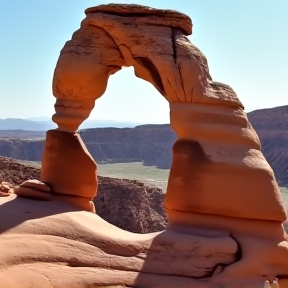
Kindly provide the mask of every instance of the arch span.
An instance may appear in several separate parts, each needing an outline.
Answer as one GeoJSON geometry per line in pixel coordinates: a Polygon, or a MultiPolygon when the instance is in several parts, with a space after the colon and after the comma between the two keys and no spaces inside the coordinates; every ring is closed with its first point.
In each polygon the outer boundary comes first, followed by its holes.
{"type": "Polygon", "coordinates": [[[212,82],[205,56],[185,37],[192,32],[192,21],[186,15],[173,11],[166,11],[155,9],[147,9],[143,6],[133,5],[125,5],[123,10],[116,5],[108,7],[104,5],[86,10],[86,18],[82,21],[80,29],[74,33],[72,39],[66,43],[62,51],[55,70],[53,82],[53,93],[57,99],[56,106],[56,113],[53,118],[61,130],[75,131],[93,107],[93,102],[104,94],[109,76],[120,70],[122,66],[133,66],[136,76],[151,83],[169,102],[215,104],[239,108],[243,107],[233,90],[229,87],[220,83],[212,82]],[[69,125],[61,109],[70,105],[72,100],[82,102],[75,108],[79,111],[79,106],[83,105],[83,116],[71,123],[71,117],[68,117],[69,125]]]}

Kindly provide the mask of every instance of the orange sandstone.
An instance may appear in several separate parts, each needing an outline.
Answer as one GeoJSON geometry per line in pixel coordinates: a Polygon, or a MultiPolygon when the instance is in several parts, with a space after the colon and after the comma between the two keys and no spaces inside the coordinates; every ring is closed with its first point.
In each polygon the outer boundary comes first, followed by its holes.
{"type": "Polygon", "coordinates": [[[62,50],[53,76],[53,93],[56,98],[54,121],[58,126],[57,130],[47,132],[40,183],[27,183],[7,197],[1,199],[0,218],[10,220],[0,224],[0,286],[13,287],[19,282],[24,287],[88,287],[92,285],[110,287],[154,287],[173,288],[184,287],[269,287],[277,276],[280,288],[286,288],[288,281],[288,243],[283,224],[287,217],[274,173],[262,154],[259,139],[247,118],[242,104],[230,86],[212,81],[205,55],[186,38],[193,32],[190,17],[176,11],[155,9],[137,5],[123,5],[109,4],[86,9],[86,17],[62,50]],[[178,138],[173,147],[173,160],[164,204],[168,215],[169,223],[166,231],[142,235],[124,231],[109,224],[91,212],[96,212],[90,200],[97,194],[97,167],[77,132],[79,126],[89,115],[97,99],[105,93],[109,77],[124,66],[133,66],[136,76],[150,82],[170,104],[170,122],[178,138]],[[50,197],[43,197],[44,189],[50,197]]]}

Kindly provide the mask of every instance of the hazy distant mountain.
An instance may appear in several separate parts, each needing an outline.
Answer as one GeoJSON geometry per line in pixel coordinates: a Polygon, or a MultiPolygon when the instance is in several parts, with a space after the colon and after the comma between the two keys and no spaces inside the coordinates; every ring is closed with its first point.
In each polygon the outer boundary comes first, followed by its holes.
{"type": "Polygon", "coordinates": [[[41,116],[37,117],[32,117],[25,120],[38,121],[51,121],[51,117],[44,116],[41,116]]]}
{"type": "MultiPolygon", "coordinates": [[[[14,118],[0,119],[0,130],[14,130],[35,131],[46,131],[50,129],[54,129],[58,126],[48,117],[34,117],[27,119],[18,119],[14,118]]],[[[124,128],[124,127],[131,128],[144,123],[123,122],[120,122],[112,120],[99,120],[87,119],[80,127],[80,129],[97,128],[109,127],[124,128]]]]}
{"type": "Polygon", "coordinates": [[[106,128],[110,127],[119,128],[132,128],[139,125],[143,124],[144,123],[126,122],[120,122],[112,120],[100,120],[94,119],[96,120],[91,119],[91,120],[89,119],[83,122],[79,129],[99,128],[106,128]]]}
{"type": "Polygon", "coordinates": [[[8,118],[6,119],[0,119],[0,130],[19,130],[38,131],[45,131],[51,129],[57,128],[56,124],[51,121],[34,121],[27,119],[22,119],[8,118]]]}

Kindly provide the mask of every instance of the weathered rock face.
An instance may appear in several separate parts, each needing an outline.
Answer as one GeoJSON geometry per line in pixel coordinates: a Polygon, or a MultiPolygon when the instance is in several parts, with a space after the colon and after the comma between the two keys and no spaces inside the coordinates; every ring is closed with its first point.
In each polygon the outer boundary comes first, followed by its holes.
{"type": "Polygon", "coordinates": [[[87,150],[79,134],[77,133],[70,133],[51,130],[47,132],[45,147],[44,146],[45,151],[43,159],[40,177],[41,181],[51,184],[54,190],[63,194],[71,195],[91,199],[96,195],[97,187],[96,171],[97,167],[93,159],[87,150]],[[59,177],[54,177],[56,171],[63,172],[63,173],[56,175],[59,177]],[[69,173],[65,173],[65,171],[69,171],[69,173]],[[60,162],[59,159],[63,159],[60,162]]]}
{"type": "Polygon", "coordinates": [[[134,180],[114,179],[107,177],[99,177],[99,185],[98,196],[93,200],[97,208],[97,213],[101,218],[114,225],[125,230],[136,233],[147,233],[160,231],[165,229],[167,224],[167,217],[163,205],[164,194],[161,189],[151,187],[147,187],[140,182],[134,180]]]}
{"type": "Polygon", "coordinates": [[[272,170],[260,150],[260,142],[255,132],[248,121],[246,115],[240,107],[236,109],[232,107],[219,106],[207,104],[206,105],[177,103],[171,103],[171,126],[177,134],[179,139],[173,146],[173,159],[165,202],[165,207],[169,210],[173,209],[181,211],[212,214],[233,217],[264,220],[273,220],[283,222],[286,218],[286,214],[279,189],[272,170]],[[256,201],[262,206],[255,210],[256,201]]]}
{"type": "MultiPolygon", "coordinates": [[[[217,274],[222,270],[224,266],[233,263],[236,257],[237,243],[226,233],[219,233],[213,237],[206,237],[202,235],[185,234],[170,230],[147,234],[135,234],[120,229],[107,223],[97,215],[79,210],[65,202],[60,201],[55,198],[52,203],[48,201],[33,201],[11,195],[10,197],[1,198],[1,216],[12,221],[1,222],[0,253],[0,284],[5,287],[31,287],[31,283],[37,287],[92,287],[107,287],[118,284],[124,284],[130,287],[154,287],[176,287],[182,285],[197,286],[198,281],[192,278],[202,278],[217,274]],[[12,208],[17,209],[16,215],[12,208]]],[[[203,287],[208,287],[205,283],[203,287]]]]}
{"type": "MultiPolygon", "coordinates": [[[[243,106],[232,89],[226,85],[212,81],[205,56],[185,37],[192,32],[192,23],[188,17],[175,11],[165,11],[137,5],[120,5],[110,4],[88,9],[80,28],[65,45],[58,60],[53,79],[53,92],[56,98],[54,121],[58,126],[58,131],[48,131],[40,180],[53,189],[54,216],[42,215],[53,204],[39,204],[33,214],[35,219],[40,217],[36,210],[42,208],[41,220],[26,221],[6,231],[2,239],[8,250],[2,258],[9,263],[15,261],[23,276],[29,268],[40,271],[34,276],[45,275],[54,286],[60,287],[55,272],[55,263],[66,263],[70,266],[83,268],[81,275],[63,267],[61,271],[69,274],[68,280],[83,284],[77,287],[87,287],[93,285],[122,283],[137,287],[178,287],[183,285],[199,287],[218,287],[223,284],[232,287],[262,287],[265,279],[273,280],[277,276],[288,279],[288,241],[283,226],[286,216],[279,190],[272,170],[261,153],[259,139],[246,117],[243,106]],[[122,66],[133,66],[136,76],[150,82],[166,99],[170,104],[171,125],[178,137],[173,149],[173,159],[165,202],[168,218],[168,229],[156,235],[140,235],[123,232],[92,214],[80,210],[92,211],[89,204],[97,189],[96,166],[76,132],[80,124],[89,116],[96,100],[104,94],[109,76],[120,70],[122,66]],[[48,256],[41,254],[51,266],[35,264],[35,259],[20,256],[31,254],[31,246],[26,246],[17,252],[13,252],[9,243],[15,235],[27,234],[42,235],[41,246],[32,245],[36,251],[51,251],[48,256]],[[55,242],[56,251],[45,245],[44,241],[55,242]],[[77,241],[79,253],[73,250],[74,245],[69,240],[77,241]],[[113,281],[107,270],[113,269],[113,281]],[[50,236],[59,236],[61,240],[53,240],[50,236]],[[87,267],[93,267],[93,275],[87,267]],[[105,253],[110,254],[107,262],[105,253]]],[[[18,207],[20,219],[32,204],[11,196],[3,205],[18,207]]],[[[11,270],[2,273],[5,284],[10,284],[11,270]]],[[[33,284],[32,280],[27,280],[28,285],[33,284]]]]}

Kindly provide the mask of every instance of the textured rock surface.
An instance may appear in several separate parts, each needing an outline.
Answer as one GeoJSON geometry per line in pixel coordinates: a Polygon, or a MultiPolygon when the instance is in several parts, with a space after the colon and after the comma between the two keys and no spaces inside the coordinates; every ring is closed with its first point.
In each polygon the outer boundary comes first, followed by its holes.
{"type": "Polygon", "coordinates": [[[272,220],[283,222],[286,218],[286,210],[283,205],[280,191],[271,168],[260,151],[260,140],[248,121],[246,115],[240,107],[236,109],[229,107],[176,103],[170,104],[171,125],[180,140],[176,141],[173,148],[173,159],[164,206],[169,210],[171,209],[190,212],[203,213],[251,219],[272,220]],[[259,201],[262,208],[255,209],[255,203],[259,201]]]}
{"type": "Polygon", "coordinates": [[[52,189],[44,183],[40,181],[36,180],[28,180],[21,183],[15,190],[14,188],[14,193],[19,196],[26,198],[45,200],[50,201],[52,198],[52,189]]]}
{"type": "Polygon", "coordinates": [[[279,190],[272,170],[261,153],[259,139],[246,117],[243,106],[232,89],[227,85],[212,81],[205,56],[185,36],[191,32],[192,25],[188,17],[173,11],[164,11],[136,5],[113,5],[86,9],[86,18],[81,22],[81,27],[64,46],[56,66],[53,81],[53,93],[56,98],[54,121],[58,126],[58,131],[48,131],[40,180],[52,186],[54,193],[51,201],[38,201],[36,207],[31,199],[26,199],[13,195],[3,198],[0,218],[8,219],[11,211],[18,211],[17,216],[0,226],[3,232],[1,237],[2,243],[0,284],[15,285],[13,281],[20,280],[29,287],[42,281],[53,287],[66,287],[78,283],[76,287],[89,287],[102,284],[122,284],[139,287],[217,287],[225,285],[229,287],[262,287],[266,279],[272,280],[277,276],[282,279],[281,288],[288,279],[288,244],[283,225],[286,215],[279,190]],[[165,231],[154,234],[139,235],[120,230],[88,211],[90,201],[97,189],[96,165],[76,132],[80,124],[89,116],[96,100],[104,94],[109,76],[120,70],[122,66],[133,66],[137,76],[151,83],[170,103],[171,125],[178,137],[173,149],[173,159],[165,202],[168,218],[168,225],[165,231]],[[28,234],[31,242],[15,250],[15,245],[28,234]],[[10,277],[17,274],[19,279],[10,277]]]}
{"type": "Polygon", "coordinates": [[[173,276],[184,277],[180,281],[194,282],[187,277],[204,277],[219,273],[219,268],[234,262],[236,258],[237,244],[227,233],[219,232],[213,236],[206,237],[196,230],[193,236],[170,230],[148,234],[134,234],[111,225],[92,213],[79,211],[56,196],[53,200],[53,205],[48,201],[34,201],[12,195],[0,199],[2,205],[0,212],[1,219],[12,219],[1,223],[0,230],[1,234],[0,241],[0,284],[5,287],[12,287],[21,279],[22,287],[27,287],[32,283],[39,288],[42,281],[51,281],[51,287],[91,287],[91,283],[118,284],[124,283],[133,286],[138,282],[142,283],[149,282],[155,283],[154,276],[157,281],[166,283],[173,276]],[[139,271],[143,272],[141,282],[138,278],[139,271]],[[112,279],[111,269],[116,271],[112,279]],[[18,277],[11,277],[12,273],[16,273],[18,277]],[[83,285],[73,286],[79,282],[83,285]],[[161,279],[160,275],[168,277],[161,279]],[[59,263],[67,263],[60,266],[59,263]],[[45,264],[40,263],[45,260],[45,264]]]}
{"type": "Polygon", "coordinates": [[[99,180],[99,186],[98,195],[95,199],[94,202],[97,208],[97,214],[108,222],[130,232],[141,233],[146,233],[160,231],[165,229],[167,224],[167,219],[163,204],[164,194],[160,189],[147,187],[143,185],[143,183],[136,181],[118,179],[114,179],[106,177],[101,177],[99,180]]]}
{"type": "Polygon", "coordinates": [[[74,133],[74,134],[51,130],[47,132],[45,147],[44,146],[45,151],[42,163],[40,178],[42,182],[51,184],[56,193],[80,196],[91,200],[96,194],[97,190],[97,176],[96,172],[97,166],[81,139],[78,133],[74,133]],[[62,172],[60,173],[55,177],[56,171],[62,172]]]}

